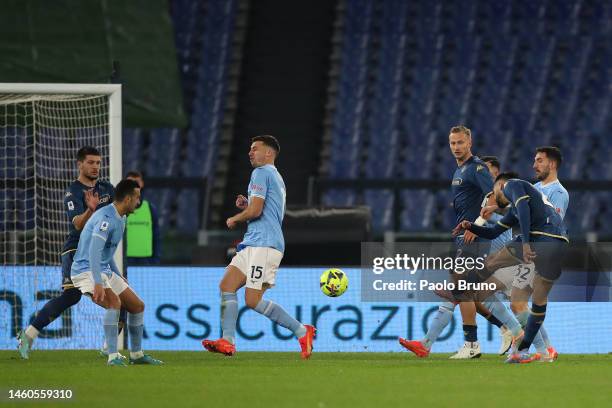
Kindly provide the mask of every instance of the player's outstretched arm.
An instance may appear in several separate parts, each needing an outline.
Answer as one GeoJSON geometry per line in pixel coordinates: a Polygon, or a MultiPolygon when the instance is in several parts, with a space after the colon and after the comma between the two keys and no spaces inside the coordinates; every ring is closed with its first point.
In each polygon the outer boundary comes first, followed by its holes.
{"type": "Polygon", "coordinates": [[[234,228],[237,224],[251,220],[260,217],[262,212],[265,200],[262,198],[255,196],[253,196],[248,205],[243,211],[236,215],[227,219],[226,224],[230,229],[234,228]]]}

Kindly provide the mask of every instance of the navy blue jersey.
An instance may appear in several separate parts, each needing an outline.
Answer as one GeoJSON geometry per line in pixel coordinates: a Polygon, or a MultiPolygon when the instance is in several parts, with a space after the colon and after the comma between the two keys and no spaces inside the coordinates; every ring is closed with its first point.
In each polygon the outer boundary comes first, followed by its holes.
{"type": "Polygon", "coordinates": [[[98,193],[99,199],[97,210],[111,203],[114,198],[114,190],[113,185],[106,181],[98,180],[93,188],[85,185],[76,179],[68,188],[64,200],[64,208],[70,224],[69,229],[69,233],[63,246],[62,253],[69,250],[73,250],[77,248],[81,231],[76,229],[73,223],[73,219],[77,216],[81,215],[87,208],[85,200],[85,191],[93,189],[93,191],[98,193]]]}
{"type": "Polygon", "coordinates": [[[568,242],[567,231],[562,219],[555,209],[542,194],[538,189],[526,181],[517,179],[512,179],[507,181],[503,189],[503,193],[510,202],[510,211],[492,228],[485,228],[472,225],[470,229],[478,235],[491,239],[515,225],[519,225],[523,242],[535,242],[540,241],[544,238],[552,238],[568,242]]]}
{"type": "Polygon", "coordinates": [[[456,216],[456,225],[465,220],[473,222],[480,215],[481,205],[486,194],[492,191],[493,187],[493,179],[485,163],[479,157],[473,156],[457,169],[453,176],[452,184],[453,204],[456,216]]]}

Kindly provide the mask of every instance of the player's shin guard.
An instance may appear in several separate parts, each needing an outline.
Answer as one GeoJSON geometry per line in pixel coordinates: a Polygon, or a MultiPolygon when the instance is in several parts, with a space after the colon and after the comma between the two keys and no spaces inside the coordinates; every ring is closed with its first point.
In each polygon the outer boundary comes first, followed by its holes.
{"type": "Polygon", "coordinates": [[[538,332],[545,319],[546,311],[546,304],[542,305],[538,305],[534,303],[532,303],[531,313],[528,319],[525,329],[525,335],[521,344],[519,347],[519,350],[528,350],[538,332]]]}
{"type": "Polygon", "coordinates": [[[130,344],[130,352],[133,353],[142,352],[143,323],[144,317],[144,312],[133,314],[129,312],[127,318],[127,322],[130,344]]]}
{"type": "Polygon", "coordinates": [[[222,334],[222,338],[235,345],[235,336],[236,324],[238,313],[237,293],[225,292],[221,292],[221,316],[222,334]]]}
{"type": "Polygon", "coordinates": [[[452,318],[455,305],[450,302],[443,302],[439,307],[438,311],[435,316],[429,328],[423,341],[425,347],[430,348],[440,335],[443,330],[450,322],[452,318]]]}
{"type": "Polygon", "coordinates": [[[119,309],[107,309],[103,319],[105,337],[108,347],[109,360],[113,356],[115,356],[117,352],[118,325],[119,309]]]}
{"type": "Polygon", "coordinates": [[[71,288],[63,291],[61,295],[52,299],[44,305],[44,306],[37,314],[31,325],[39,332],[41,331],[50,324],[66,310],[80,301],[82,294],[80,290],[75,288],[71,288]]]}
{"type": "Polygon", "coordinates": [[[513,336],[518,336],[522,330],[521,325],[515,317],[507,308],[501,300],[495,295],[497,294],[493,294],[486,298],[483,303],[492,314],[493,315],[502,322],[504,326],[510,330],[513,336]]]}
{"type": "Polygon", "coordinates": [[[267,300],[262,299],[257,305],[254,310],[261,314],[262,314],[281,326],[286,328],[293,332],[296,337],[300,338],[306,334],[306,328],[301,323],[291,316],[279,305],[267,300]]]}
{"type": "MultiPolygon", "coordinates": [[[[543,328],[541,325],[540,329],[534,338],[532,343],[536,349],[536,351],[542,355],[546,355],[547,352],[545,344],[542,337],[541,333],[540,333],[543,328]]],[[[522,326],[526,327],[527,323],[530,313],[527,311],[517,314],[517,319],[522,326]]]]}

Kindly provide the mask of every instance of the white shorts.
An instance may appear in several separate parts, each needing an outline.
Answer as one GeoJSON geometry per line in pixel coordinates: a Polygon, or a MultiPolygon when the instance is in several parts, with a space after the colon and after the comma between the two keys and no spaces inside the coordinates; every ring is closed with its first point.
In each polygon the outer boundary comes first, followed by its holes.
{"type": "Polygon", "coordinates": [[[535,274],[535,265],[532,263],[528,264],[521,264],[516,266],[517,269],[512,286],[520,289],[524,289],[528,287],[533,287],[533,281],[535,274]]]}
{"type": "Polygon", "coordinates": [[[503,290],[499,289],[508,296],[510,295],[515,277],[518,271],[519,265],[513,265],[515,266],[506,267],[496,270],[492,276],[501,282],[505,287],[503,290]]]}
{"type": "MultiPolygon", "coordinates": [[[[93,294],[95,283],[92,271],[88,271],[72,276],[72,281],[75,287],[85,294],[93,294]]],[[[102,284],[105,289],[109,288],[117,295],[121,294],[126,289],[129,287],[128,283],[121,277],[115,273],[112,273],[110,277],[105,273],[101,273],[102,280],[102,284]]]]}
{"type": "Polygon", "coordinates": [[[273,288],[277,271],[283,256],[283,253],[273,248],[267,247],[246,247],[235,255],[229,264],[239,269],[246,277],[246,287],[249,288],[261,290],[264,283],[273,288]]]}

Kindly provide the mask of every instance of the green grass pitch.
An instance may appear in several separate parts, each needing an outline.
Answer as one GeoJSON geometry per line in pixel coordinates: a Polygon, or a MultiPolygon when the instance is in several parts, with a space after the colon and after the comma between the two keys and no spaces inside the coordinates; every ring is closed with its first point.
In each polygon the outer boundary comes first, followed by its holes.
{"type": "Polygon", "coordinates": [[[489,407],[493,406],[544,407],[609,407],[612,400],[612,355],[562,355],[556,363],[534,363],[526,365],[505,365],[502,357],[489,355],[477,360],[449,361],[446,354],[433,355],[426,359],[418,359],[408,353],[315,353],[309,361],[302,361],[297,353],[240,353],[230,358],[203,352],[150,352],[167,363],[163,366],[108,367],[96,351],[35,351],[28,361],[20,360],[16,351],[0,351],[0,406],[126,407],[178,407],[189,406],[212,407],[377,407],[489,407]],[[38,401],[12,403],[7,400],[8,389],[71,389],[74,394],[73,401],[49,402],[38,401]]]}

